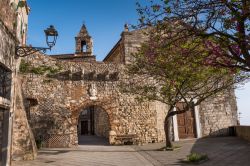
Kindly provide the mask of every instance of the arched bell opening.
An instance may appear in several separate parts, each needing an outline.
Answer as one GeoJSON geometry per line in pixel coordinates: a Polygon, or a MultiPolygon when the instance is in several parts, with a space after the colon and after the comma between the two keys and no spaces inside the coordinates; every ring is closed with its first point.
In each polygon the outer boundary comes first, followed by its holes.
{"type": "Polygon", "coordinates": [[[82,52],[86,53],[87,51],[87,45],[86,41],[81,41],[81,52],[82,52]]]}

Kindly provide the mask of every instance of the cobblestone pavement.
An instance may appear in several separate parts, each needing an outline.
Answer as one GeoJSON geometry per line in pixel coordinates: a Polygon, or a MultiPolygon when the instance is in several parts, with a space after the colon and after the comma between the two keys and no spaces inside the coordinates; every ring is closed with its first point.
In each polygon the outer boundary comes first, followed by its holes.
{"type": "Polygon", "coordinates": [[[106,143],[95,145],[87,145],[83,144],[76,148],[72,149],[43,149],[39,151],[39,154],[36,160],[32,161],[13,162],[12,166],[84,166],[154,166],[172,165],[187,166],[192,166],[183,162],[183,161],[190,152],[195,152],[207,154],[210,160],[200,164],[203,166],[250,166],[250,143],[235,137],[222,137],[220,138],[210,138],[194,140],[188,140],[176,142],[175,145],[179,145],[181,148],[174,151],[159,151],[157,150],[165,145],[163,143],[151,144],[140,146],[107,146],[106,143]]]}

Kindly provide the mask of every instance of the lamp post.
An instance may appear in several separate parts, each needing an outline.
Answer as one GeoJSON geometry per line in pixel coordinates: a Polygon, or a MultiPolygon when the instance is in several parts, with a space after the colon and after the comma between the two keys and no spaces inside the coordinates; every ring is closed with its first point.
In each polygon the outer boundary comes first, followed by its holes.
{"type": "Polygon", "coordinates": [[[24,46],[17,46],[16,49],[16,58],[23,57],[33,54],[40,51],[44,53],[48,50],[52,50],[50,49],[56,44],[57,36],[58,38],[58,33],[56,29],[55,29],[53,25],[49,25],[51,26],[45,30],[44,30],[46,37],[46,42],[48,46],[49,47],[40,47],[24,46]]]}

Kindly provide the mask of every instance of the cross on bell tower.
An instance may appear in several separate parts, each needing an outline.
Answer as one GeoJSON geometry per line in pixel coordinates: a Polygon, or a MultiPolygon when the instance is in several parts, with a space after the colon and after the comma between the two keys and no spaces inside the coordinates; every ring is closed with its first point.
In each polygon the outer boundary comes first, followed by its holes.
{"type": "Polygon", "coordinates": [[[75,38],[76,44],[76,52],[75,50],[76,55],[80,55],[78,54],[85,56],[93,56],[93,44],[92,37],[89,35],[86,27],[85,24],[83,24],[79,33],[75,38]]]}

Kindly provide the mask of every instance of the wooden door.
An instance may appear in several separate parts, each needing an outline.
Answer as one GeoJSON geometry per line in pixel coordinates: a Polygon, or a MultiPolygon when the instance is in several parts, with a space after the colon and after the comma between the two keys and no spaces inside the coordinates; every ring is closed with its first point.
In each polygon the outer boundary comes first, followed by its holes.
{"type": "MultiPolygon", "coordinates": [[[[182,139],[191,138],[195,138],[196,136],[195,116],[194,112],[194,108],[193,108],[184,113],[180,114],[177,115],[178,129],[179,138],[182,139]]],[[[177,105],[177,109],[178,107],[181,111],[184,107],[184,104],[186,103],[178,103],[177,105]]]]}
{"type": "Polygon", "coordinates": [[[87,135],[88,133],[88,121],[81,121],[81,135],[87,135]]]}

